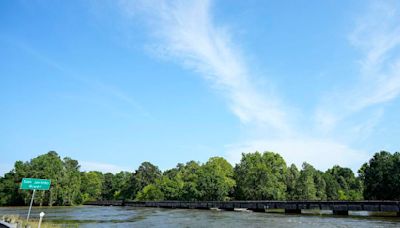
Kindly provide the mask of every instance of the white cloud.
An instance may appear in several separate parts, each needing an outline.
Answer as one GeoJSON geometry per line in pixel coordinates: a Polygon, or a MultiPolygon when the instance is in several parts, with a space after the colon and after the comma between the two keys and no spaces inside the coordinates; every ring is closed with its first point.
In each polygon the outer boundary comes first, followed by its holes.
{"type": "Polygon", "coordinates": [[[80,161],[81,169],[83,171],[99,171],[105,173],[109,172],[114,174],[119,172],[122,171],[129,171],[129,169],[125,167],[118,166],[113,164],[102,163],[89,161],[80,161]]]}
{"type": "Polygon", "coordinates": [[[372,1],[364,15],[360,17],[354,30],[349,37],[351,44],[356,48],[360,50],[363,56],[359,61],[360,71],[360,75],[356,84],[346,91],[339,91],[330,95],[322,101],[321,105],[317,108],[315,116],[317,126],[324,132],[332,131],[342,120],[349,118],[368,108],[391,101],[399,96],[400,92],[400,56],[398,51],[400,47],[400,3],[397,1],[372,1]]]}
{"type": "MultiPolygon", "coordinates": [[[[368,20],[361,20],[351,37],[351,41],[354,46],[361,49],[365,56],[360,62],[360,81],[351,90],[332,94],[325,98],[316,109],[314,125],[307,126],[307,130],[297,131],[295,129],[305,129],[302,125],[297,126],[291,121],[299,118],[295,113],[289,112],[290,108],[281,103],[278,96],[266,87],[261,91],[254,82],[255,81],[238,47],[233,44],[229,30],[222,26],[217,25],[210,14],[211,1],[203,0],[189,0],[132,1],[120,0],[120,6],[125,15],[132,16],[143,15],[157,41],[155,53],[161,54],[182,64],[186,67],[199,73],[225,96],[232,111],[250,132],[255,129],[263,135],[256,140],[250,139],[227,146],[228,154],[231,161],[238,161],[242,152],[247,152],[272,150],[282,154],[289,163],[295,163],[299,165],[304,161],[310,162],[318,168],[325,169],[336,164],[352,167],[354,170],[367,160],[365,151],[355,150],[341,140],[330,133],[345,119],[368,107],[392,100],[397,97],[400,91],[400,61],[392,52],[398,45],[400,41],[400,28],[398,24],[398,12],[392,7],[386,7],[377,2],[379,7],[371,7],[373,12],[367,12],[368,20]]],[[[384,111],[373,111],[371,119],[361,123],[346,125],[344,131],[359,133],[370,132],[378,122],[384,111]]]]}
{"type": "Polygon", "coordinates": [[[254,84],[246,65],[242,59],[239,51],[233,44],[227,30],[221,26],[218,26],[214,23],[210,14],[210,1],[205,0],[183,1],[119,1],[127,15],[136,15],[138,10],[145,13],[153,32],[161,43],[162,50],[163,54],[175,58],[185,66],[200,73],[204,77],[211,82],[213,86],[222,92],[227,99],[230,107],[234,114],[239,117],[242,123],[261,125],[278,133],[286,134],[290,132],[290,128],[284,108],[270,90],[268,99],[262,96],[254,84]]]}

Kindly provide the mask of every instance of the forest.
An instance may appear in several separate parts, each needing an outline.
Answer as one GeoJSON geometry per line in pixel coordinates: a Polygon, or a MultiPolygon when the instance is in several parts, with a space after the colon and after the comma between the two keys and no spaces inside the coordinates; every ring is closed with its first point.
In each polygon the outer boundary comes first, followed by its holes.
{"type": "Polygon", "coordinates": [[[12,170],[0,177],[0,206],[13,205],[28,205],[32,191],[19,190],[21,179],[25,177],[51,179],[52,183],[49,191],[38,191],[35,195],[35,205],[78,205],[87,201],[98,200],[176,200],[194,201],[207,200],[225,201],[230,200],[377,200],[400,200],[400,153],[391,153],[384,151],[376,153],[368,162],[364,163],[355,175],[351,169],[336,165],[324,172],[316,169],[305,161],[300,169],[293,164],[288,166],[285,161],[279,154],[271,152],[243,153],[240,162],[234,166],[221,157],[212,157],[205,163],[190,161],[185,164],[179,163],[176,167],[163,172],[155,165],[149,162],[143,162],[134,172],[104,173],[94,171],[82,172],[78,161],[68,157],[62,159],[54,150],[25,162],[17,161],[12,170]]]}

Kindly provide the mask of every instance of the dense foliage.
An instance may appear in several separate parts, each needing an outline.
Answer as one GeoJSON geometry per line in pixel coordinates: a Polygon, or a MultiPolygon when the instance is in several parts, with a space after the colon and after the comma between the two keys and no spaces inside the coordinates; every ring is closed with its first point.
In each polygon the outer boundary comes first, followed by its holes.
{"type": "Polygon", "coordinates": [[[282,200],[286,198],[286,193],[287,187],[285,182],[287,173],[287,167],[283,158],[279,155],[271,152],[263,153],[256,152],[256,153],[243,154],[240,163],[235,168],[235,179],[237,180],[237,184],[234,198],[248,200],[254,199],[267,200],[282,200]]]}
{"type": "Polygon", "coordinates": [[[259,153],[259,152],[243,154],[240,162],[234,167],[221,157],[213,157],[203,164],[193,161],[178,165],[174,168],[161,172],[158,167],[148,162],[143,162],[135,172],[105,173],[95,171],[81,172],[79,162],[68,157],[61,159],[56,152],[51,151],[25,162],[19,161],[14,164],[14,169],[0,177],[0,205],[27,205],[31,196],[31,191],[18,189],[23,177],[51,179],[52,183],[50,191],[39,191],[35,196],[35,203],[39,205],[74,205],[93,200],[131,199],[140,200],[276,200],[358,200],[362,199],[395,200],[400,200],[400,153],[392,154],[384,151],[375,154],[371,160],[360,168],[358,177],[354,175],[351,169],[335,166],[324,172],[317,170],[310,164],[304,162],[300,170],[293,164],[289,166],[279,154],[270,152],[259,153]]]}
{"type": "Polygon", "coordinates": [[[380,200],[400,200],[400,153],[398,152],[391,154],[387,152],[383,151],[379,153],[376,153],[370,161],[362,166],[359,172],[360,176],[364,183],[365,188],[364,195],[365,199],[380,200]]]}

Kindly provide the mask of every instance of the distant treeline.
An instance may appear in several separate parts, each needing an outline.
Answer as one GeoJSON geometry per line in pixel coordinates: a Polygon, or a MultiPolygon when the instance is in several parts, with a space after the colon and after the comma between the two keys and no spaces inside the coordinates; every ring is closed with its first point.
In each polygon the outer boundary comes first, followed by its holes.
{"type": "Polygon", "coordinates": [[[134,199],[139,200],[183,200],[187,201],[202,200],[348,200],[400,200],[400,152],[392,154],[384,151],[377,153],[358,170],[359,176],[355,176],[351,169],[335,166],[324,172],[318,170],[308,163],[303,163],[300,171],[294,164],[288,166],[279,154],[270,152],[258,153],[260,152],[242,154],[242,160],[234,167],[222,157],[213,157],[203,164],[193,161],[183,164],[179,163],[175,168],[161,172],[158,167],[148,162],[143,162],[134,173],[122,172],[116,174],[93,171],[81,173],[78,161],[67,157],[63,159],[54,151],[50,151],[27,162],[17,161],[13,169],[0,178],[0,205],[27,205],[31,196],[31,191],[19,190],[20,180],[24,177],[51,179],[52,185],[50,191],[39,191],[35,196],[35,203],[41,205],[75,205],[92,200],[134,199]]]}

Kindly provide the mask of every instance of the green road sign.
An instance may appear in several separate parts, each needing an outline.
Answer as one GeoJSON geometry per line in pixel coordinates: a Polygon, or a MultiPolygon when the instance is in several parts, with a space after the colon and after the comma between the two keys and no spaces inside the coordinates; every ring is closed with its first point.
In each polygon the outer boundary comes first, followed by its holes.
{"type": "Polygon", "coordinates": [[[20,189],[31,190],[49,190],[51,184],[51,180],[45,179],[26,178],[23,178],[20,187],[20,189]]]}

